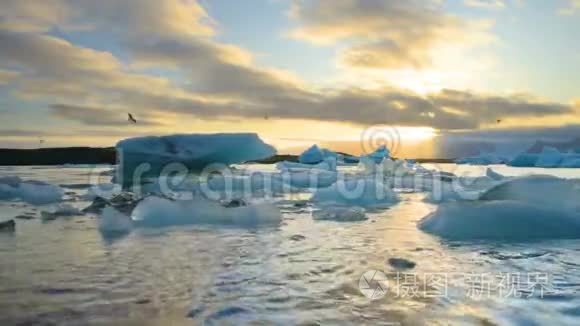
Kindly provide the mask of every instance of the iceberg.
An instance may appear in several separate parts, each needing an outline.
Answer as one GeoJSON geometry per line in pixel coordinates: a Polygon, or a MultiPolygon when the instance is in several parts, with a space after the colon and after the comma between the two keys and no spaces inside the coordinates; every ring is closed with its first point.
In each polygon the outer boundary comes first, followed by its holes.
{"type": "Polygon", "coordinates": [[[98,227],[100,232],[105,235],[121,235],[130,232],[133,226],[132,221],[130,217],[125,215],[118,211],[114,208],[109,206],[104,209],[99,219],[98,227]]]}
{"type": "Polygon", "coordinates": [[[545,168],[553,168],[559,166],[563,159],[563,155],[558,149],[551,147],[544,147],[537,160],[535,166],[545,168]]]}
{"type": "Polygon", "coordinates": [[[580,238],[580,211],[577,203],[580,196],[580,181],[563,179],[551,176],[534,175],[508,179],[482,191],[478,198],[473,198],[473,201],[461,201],[441,204],[436,211],[425,218],[419,223],[419,227],[424,231],[438,235],[445,238],[458,240],[481,239],[516,240],[563,238],[580,238]]]}
{"type": "Polygon", "coordinates": [[[490,168],[487,168],[486,172],[486,176],[491,179],[495,181],[500,181],[504,179],[505,177],[499,173],[490,168]]]}
{"type": "Polygon", "coordinates": [[[338,177],[338,173],[330,171],[316,170],[312,170],[310,171],[293,172],[288,175],[282,175],[283,181],[285,177],[287,181],[292,187],[305,189],[308,188],[325,188],[330,186],[336,182],[338,177]]]}
{"type": "Polygon", "coordinates": [[[569,157],[565,157],[560,166],[560,167],[565,168],[580,168],[580,159],[579,155],[570,155],[569,157]]]}
{"type": "Polygon", "coordinates": [[[299,157],[299,162],[305,164],[315,164],[319,163],[323,160],[325,156],[323,152],[317,145],[313,145],[302,153],[299,157]]]}
{"type": "Polygon", "coordinates": [[[189,170],[199,171],[212,164],[223,164],[228,165],[253,160],[264,159],[276,154],[276,150],[271,146],[264,143],[256,134],[247,133],[239,134],[183,134],[157,137],[153,136],[132,138],[120,141],[116,146],[119,166],[115,181],[123,185],[132,184],[134,177],[150,178],[160,176],[165,167],[173,163],[177,163],[189,170]]]}
{"type": "Polygon", "coordinates": [[[569,180],[547,175],[530,175],[532,176],[517,177],[498,184],[490,188],[483,192],[479,199],[484,201],[503,200],[513,200],[553,207],[559,209],[564,209],[575,210],[580,194],[580,182],[576,180],[569,180]]]}
{"type": "Polygon", "coordinates": [[[40,181],[32,180],[22,180],[18,177],[9,176],[9,177],[0,177],[0,200],[20,200],[33,205],[44,205],[59,202],[61,201],[64,195],[64,191],[61,187],[40,181]]]}
{"type": "Polygon", "coordinates": [[[232,225],[239,226],[278,225],[282,219],[281,211],[275,205],[268,203],[259,203],[236,207],[225,207],[216,202],[201,198],[195,198],[191,200],[175,201],[158,197],[148,197],[139,203],[132,213],[131,218],[136,226],[153,227],[159,227],[179,225],[204,224],[232,225]]]}
{"type": "Polygon", "coordinates": [[[313,194],[312,201],[326,205],[333,204],[354,206],[367,207],[383,207],[388,206],[399,201],[397,194],[389,187],[381,181],[370,178],[362,179],[342,179],[327,188],[319,189],[313,194]]]}
{"type": "Polygon", "coordinates": [[[383,159],[380,163],[377,163],[372,159],[368,157],[361,157],[358,166],[359,170],[361,170],[365,173],[370,174],[375,174],[379,173],[385,176],[396,176],[411,175],[419,173],[419,174],[432,173],[432,171],[426,169],[418,164],[412,164],[404,160],[395,160],[388,158],[383,159]]]}
{"type": "Polygon", "coordinates": [[[248,198],[262,196],[267,196],[272,197],[278,194],[284,193],[292,191],[292,187],[284,183],[280,175],[272,173],[254,173],[250,175],[233,175],[229,176],[220,174],[214,175],[208,179],[206,184],[197,185],[193,185],[190,189],[197,193],[198,189],[209,198],[216,199],[223,197],[227,197],[227,193],[231,195],[235,194],[241,197],[248,198]]]}
{"type": "Polygon", "coordinates": [[[370,159],[376,163],[377,164],[381,163],[385,158],[389,158],[390,156],[390,152],[388,148],[384,145],[382,145],[374,152],[365,156],[365,157],[370,159]]]}
{"type": "Polygon", "coordinates": [[[518,155],[510,162],[508,164],[515,167],[530,167],[553,168],[580,168],[580,154],[572,152],[568,153],[561,153],[558,149],[551,147],[544,147],[541,153],[522,153],[518,155]]]}
{"type": "Polygon", "coordinates": [[[515,167],[534,167],[539,158],[539,154],[527,153],[524,152],[519,154],[512,159],[512,160],[508,162],[508,165],[515,167]]]}
{"type": "Polygon", "coordinates": [[[474,201],[478,200],[485,189],[480,189],[476,187],[471,188],[465,187],[458,183],[448,183],[444,182],[439,184],[441,186],[428,189],[428,194],[425,198],[424,202],[435,203],[461,201],[474,201]]]}
{"type": "Polygon", "coordinates": [[[536,204],[526,202],[506,200],[478,202],[457,202],[440,205],[437,210],[420,221],[418,227],[424,231],[451,240],[469,240],[488,239],[508,241],[526,241],[538,239],[580,238],[580,216],[569,211],[551,208],[536,204]]]}

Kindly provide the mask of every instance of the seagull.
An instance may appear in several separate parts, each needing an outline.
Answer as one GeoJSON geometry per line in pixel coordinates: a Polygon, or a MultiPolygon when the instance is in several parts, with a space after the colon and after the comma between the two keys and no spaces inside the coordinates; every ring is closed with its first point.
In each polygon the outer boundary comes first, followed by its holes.
{"type": "Polygon", "coordinates": [[[502,122],[501,118],[500,120],[499,118],[497,121],[498,124],[502,122]]]}
{"type": "Polygon", "coordinates": [[[129,114],[128,112],[128,121],[133,123],[136,124],[137,122],[137,121],[130,112],[129,114]]]}

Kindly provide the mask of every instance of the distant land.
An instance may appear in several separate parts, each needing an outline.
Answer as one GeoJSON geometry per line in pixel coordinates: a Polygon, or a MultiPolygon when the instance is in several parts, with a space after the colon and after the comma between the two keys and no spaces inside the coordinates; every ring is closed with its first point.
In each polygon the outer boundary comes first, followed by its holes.
{"type": "Polygon", "coordinates": [[[116,152],[114,147],[99,148],[85,147],[68,147],[66,148],[51,148],[29,149],[0,149],[0,165],[52,165],[75,164],[115,164],[116,160],[116,152]]]}
{"type": "MultiPolygon", "coordinates": [[[[0,149],[0,166],[19,166],[42,165],[86,164],[116,164],[116,151],[114,147],[94,148],[96,147],[68,147],[64,148],[51,148],[29,149],[0,149]]],[[[253,161],[252,163],[265,164],[270,164],[282,161],[297,161],[298,155],[281,154],[262,160],[253,161]]],[[[424,158],[414,159],[419,163],[452,163],[453,159],[424,158]]]]}

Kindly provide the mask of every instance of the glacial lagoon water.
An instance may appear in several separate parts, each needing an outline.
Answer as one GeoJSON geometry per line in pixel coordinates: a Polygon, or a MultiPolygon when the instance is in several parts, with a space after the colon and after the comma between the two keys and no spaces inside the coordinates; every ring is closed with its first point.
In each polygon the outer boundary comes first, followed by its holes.
{"type": "MultiPolygon", "coordinates": [[[[389,208],[367,212],[368,220],[345,222],[313,219],[311,203],[296,205],[286,199],[276,202],[283,214],[281,225],[248,227],[202,225],[156,228],[138,228],[123,237],[111,239],[102,236],[98,229],[98,215],[84,214],[48,220],[40,218],[41,212],[51,206],[34,206],[18,201],[0,201],[0,221],[27,213],[34,218],[18,220],[15,232],[0,232],[0,324],[71,325],[104,324],[140,325],[271,325],[299,324],[304,325],[450,325],[534,325],[545,324],[576,325],[580,323],[580,240],[545,240],[518,242],[504,242],[488,240],[450,241],[420,230],[416,223],[437,209],[437,204],[424,201],[426,193],[401,191],[399,202],[389,208]],[[373,282],[363,283],[375,271],[384,276],[379,287],[373,282]]],[[[63,167],[0,167],[0,176],[14,176],[61,185],[66,191],[65,202],[80,209],[91,203],[81,196],[87,191],[94,168],[87,166],[63,167]]],[[[496,166],[494,170],[505,175],[550,174],[566,178],[580,178],[580,169],[527,169],[496,166]]],[[[425,165],[458,174],[483,175],[486,168],[454,165],[425,165]]],[[[273,166],[254,165],[246,168],[273,170],[273,166]]],[[[100,166],[101,171],[111,170],[110,166],[100,166]]],[[[308,200],[310,194],[306,192],[300,196],[308,200]]]]}

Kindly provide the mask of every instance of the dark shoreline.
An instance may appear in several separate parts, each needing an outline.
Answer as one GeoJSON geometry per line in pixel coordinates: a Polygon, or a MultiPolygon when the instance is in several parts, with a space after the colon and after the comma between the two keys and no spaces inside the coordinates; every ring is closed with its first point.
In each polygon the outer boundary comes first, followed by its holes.
{"type": "MultiPolygon", "coordinates": [[[[0,166],[20,166],[43,165],[51,166],[53,165],[76,164],[109,164],[111,165],[116,163],[116,152],[114,147],[95,148],[89,147],[68,147],[64,148],[19,149],[0,149],[0,166]]],[[[298,155],[293,155],[281,154],[262,160],[253,161],[250,163],[265,164],[271,164],[283,161],[297,161],[298,155]]],[[[419,163],[453,163],[453,159],[437,159],[423,158],[414,160],[419,163]]]]}

